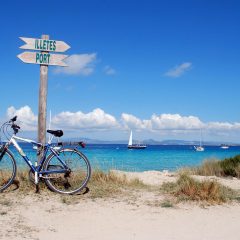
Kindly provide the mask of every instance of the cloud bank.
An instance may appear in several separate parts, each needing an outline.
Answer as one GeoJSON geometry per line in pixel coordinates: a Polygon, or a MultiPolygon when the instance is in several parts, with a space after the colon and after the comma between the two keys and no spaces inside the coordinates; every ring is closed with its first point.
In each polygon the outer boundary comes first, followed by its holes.
{"type": "MultiPolygon", "coordinates": [[[[227,122],[204,122],[195,116],[182,116],[179,114],[154,114],[147,119],[141,119],[131,114],[126,113],[122,113],[120,119],[119,119],[99,108],[98,108],[86,113],[79,111],[75,112],[65,111],[59,113],[52,117],[52,127],[57,128],[61,128],[67,131],[96,131],[110,131],[114,130],[123,131],[132,129],[132,130],[152,132],[166,132],[173,133],[185,131],[189,132],[203,129],[211,134],[216,133],[217,134],[232,131],[240,131],[240,123],[238,122],[233,123],[227,122]]],[[[37,127],[37,115],[35,115],[29,106],[25,106],[18,109],[12,106],[7,109],[7,119],[11,118],[16,115],[17,115],[23,130],[32,131],[36,131],[37,127]]]]}

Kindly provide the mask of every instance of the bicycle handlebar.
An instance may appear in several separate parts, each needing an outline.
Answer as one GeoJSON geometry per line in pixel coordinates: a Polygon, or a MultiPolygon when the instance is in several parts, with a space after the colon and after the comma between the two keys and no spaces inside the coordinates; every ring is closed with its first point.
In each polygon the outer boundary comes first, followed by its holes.
{"type": "Polygon", "coordinates": [[[15,134],[17,134],[20,128],[21,127],[16,124],[15,123],[16,119],[17,121],[17,116],[14,116],[13,118],[9,120],[10,125],[11,123],[11,128],[13,129],[15,134]]]}
{"type": "Polygon", "coordinates": [[[11,128],[12,127],[14,129],[20,129],[20,126],[16,125],[17,124],[12,124],[11,128]]]}
{"type": "Polygon", "coordinates": [[[11,119],[10,120],[9,122],[15,122],[17,120],[17,116],[15,116],[11,119]]]}

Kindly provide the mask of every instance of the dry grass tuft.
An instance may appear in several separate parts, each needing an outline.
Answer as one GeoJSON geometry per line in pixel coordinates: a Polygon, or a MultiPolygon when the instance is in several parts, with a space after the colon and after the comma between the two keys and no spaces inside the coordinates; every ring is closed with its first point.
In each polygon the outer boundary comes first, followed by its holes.
{"type": "Polygon", "coordinates": [[[173,202],[168,199],[164,199],[166,200],[162,201],[160,206],[163,208],[173,208],[174,206],[173,202]]]}
{"type": "Polygon", "coordinates": [[[179,178],[176,183],[166,183],[162,185],[161,190],[166,193],[172,195],[178,199],[178,201],[199,201],[203,202],[204,201],[210,204],[220,204],[233,199],[236,197],[236,193],[232,190],[224,186],[223,186],[215,181],[211,181],[207,180],[201,182],[196,180],[192,178],[186,174],[181,174],[179,178]]]}
{"type": "Polygon", "coordinates": [[[93,198],[113,197],[122,193],[126,190],[133,191],[131,190],[143,189],[147,189],[148,186],[144,184],[138,179],[128,180],[125,175],[121,176],[119,176],[115,173],[110,171],[110,172],[105,173],[99,170],[97,170],[93,172],[92,176],[88,185],[90,190],[90,197],[93,198]]]}
{"type": "MultiPolygon", "coordinates": [[[[95,170],[92,174],[91,178],[88,184],[89,191],[83,190],[83,192],[81,193],[88,192],[87,197],[94,198],[102,198],[113,197],[122,193],[129,190],[129,191],[146,188],[147,190],[147,186],[142,183],[139,179],[128,180],[125,175],[119,176],[113,172],[109,172],[105,173],[105,172],[99,170],[95,170]]],[[[36,189],[34,184],[29,178],[29,173],[27,170],[23,170],[19,169],[17,173],[16,179],[10,187],[4,192],[9,192],[14,190],[18,190],[18,192],[23,194],[34,193],[36,189]]],[[[64,204],[74,203],[73,198],[75,199],[72,195],[70,200],[67,195],[60,199],[64,204]]],[[[40,192],[48,192],[50,191],[45,184],[44,181],[40,181],[39,185],[40,187],[40,192]]],[[[75,180],[77,181],[77,176],[75,176],[75,180]]],[[[79,178],[83,178],[80,175],[79,178]]]]}
{"type": "Polygon", "coordinates": [[[219,160],[213,159],[209,159],[211,160],[205,160],[202,164],[201,166],[196,167],[192,169],[193,173],[197,175],[210,176],[216,176],[220,177],[223,176],[223,171],[219,163],[220,163],[219,160]]]}

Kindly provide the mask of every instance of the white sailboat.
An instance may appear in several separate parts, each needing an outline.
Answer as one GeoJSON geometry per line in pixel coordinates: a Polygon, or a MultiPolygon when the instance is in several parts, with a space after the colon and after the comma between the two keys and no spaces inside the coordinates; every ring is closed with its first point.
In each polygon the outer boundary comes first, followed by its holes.
{"type": "Polygon", "coordinates": [[[228,145],[224,144],[223,144],[219,147],[222,149],[228,149],[230,147],[228,145]]]}
{"type": "Polygon", "coordinates": [[[205,150],[205,149],[202,145],[202,128],[201,131],[201,135],[200,142],[199,146],[194,146],[195,150],[201,152],[205,150]]]}
{"type": "Polygon", "coordinates": [[[132,141],[132,132],[131,130],[128,144],[128,149],[144,149],[148,146],[145,145],[139,144],[133,144],[132,141]]]}

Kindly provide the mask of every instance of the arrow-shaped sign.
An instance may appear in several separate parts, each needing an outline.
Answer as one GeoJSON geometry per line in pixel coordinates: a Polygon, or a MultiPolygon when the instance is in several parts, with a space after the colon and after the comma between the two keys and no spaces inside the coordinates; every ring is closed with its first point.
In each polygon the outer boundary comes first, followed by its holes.
{"type": "Polygon", "coordinates": [[[16,56],[24,62],[27,63],[37,64],[48,65],[67,66],[68,65],[64,62],[62,60],[69,56],[68,55],[58,54],[53,54],[41,52],[24,52],[16,56]]]}
{"type": "Polygon", "coordinates": [[[64,42],[62,41],[50,40],[42,39],[28,38],[24,37],[20,37],[21,41],[22,39],[26,44],[20,47],[22,49],[37,50],[44,51],[49,52],[47,51],[56,52],[64,52],[70,48],[70,46],[64,42]]]}

